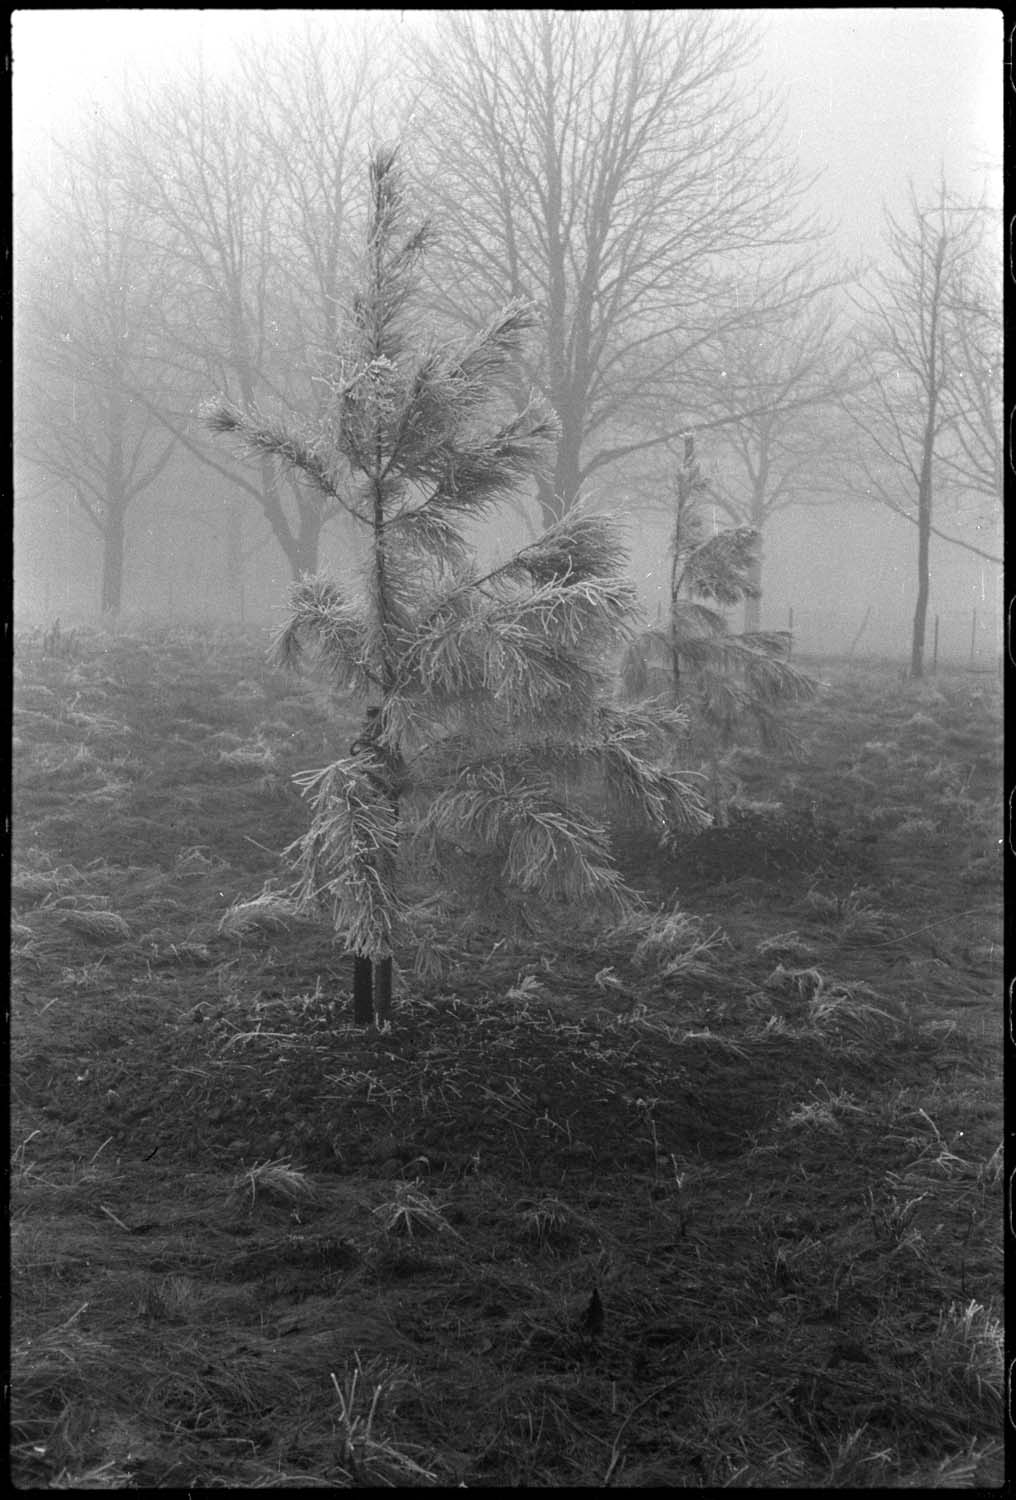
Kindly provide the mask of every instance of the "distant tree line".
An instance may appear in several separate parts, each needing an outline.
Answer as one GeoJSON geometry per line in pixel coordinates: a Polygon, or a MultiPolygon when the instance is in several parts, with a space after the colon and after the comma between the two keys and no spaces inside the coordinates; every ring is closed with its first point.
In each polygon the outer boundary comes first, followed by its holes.
{"type": "MultiPolygon", "coordinates": [[[[923,578],[931,537],[992,554],[977,526],[992,522],[1001,484],[1000,290],[989,215],[942,193],[932,206],[914,196],[902,218],[889,218],[883,264],[860,277],[831,264],[827,239],[808,211],[809,186],[782,145],[780,108],[755,72],[751,19],[718,11],[443,11],[424,41],[383,12],[336,32],[326,13],[300,18],[283,44],[246,46],[223,79],[196,68],[149,93],[126,95],[37,163],[22,161],[15,223],[18,465],[48,483],[21,485],[22,504],[70,495],[102,541],[101,610],[119,611],[130,518],[163,475],[185,460],[210,476],[224,499],[213,521],[233,587],[240,588],[253,512],[297,577],[316,571],[324,532],[350,529],[349,476],[339,469],[320,485],[267,447],[254,466],[238,461],[197,420],[201,402],[216,391],[255,423],[263,412],[286,412],[287,428],[313,437],[335,404],[337,339],[360,266],[364,208],[356,189],[373,142],[401,140],[420,207],[437,227],[425,288],[430,328],[448,339],[482,328],[510,297],[537,308],[537,330],[515,365],[510,398],[521,412],[535,390],[555,411],[560,428],[551,465],[534,478],[528,502],[534,523],[554,523],[588,488],[650,504],[665,493],[686,433],[697,432],[715,503],[730,523],[760,531],[782,507],[869,498],[914,521],[923,578]]],[[[758,628],[762,550],[746,601],[746,629],[758,628]]]]}

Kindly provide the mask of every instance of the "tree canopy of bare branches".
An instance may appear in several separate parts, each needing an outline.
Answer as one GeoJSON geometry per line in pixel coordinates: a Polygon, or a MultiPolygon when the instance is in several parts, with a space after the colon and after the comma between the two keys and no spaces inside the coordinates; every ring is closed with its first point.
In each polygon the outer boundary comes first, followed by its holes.
{"type": "Polygon", "coordinates": [[[99,121],[74,152],[54,153],[48,183],[21,197],[16,281],[18,380],[17,420],[19,457],[55,480],[64,494],[70,494],[101,540],[101,611],[114,616],[121,608],[129,508],[154,484],[170,462],[176,440],[132,392],[147,383],[152,400],[166,400],[166,381],[151,387],[153,311],[172,283],[168,257],[151,246],[145,221],[120,168],[115,145],[106,127],[99,121]]]}
{"type": "Polygon", "coordinates": [[[631,454],[651,449],[698,423],[702,352],[761,305],[784,304],[800,295],[799,266],[814,233],[799,213],[803,185],[779,149],[780,113],[775,102],[753,88],[745,70],[753,52],[748,32],[736,19],[717,11],[526,11],[446,12],[423,64],[428,93],[418,121],[438,225],[456,275],[437,287],[450,311],[466,305],[479,316],[506,294],[532,299],[544,315],[544,335],[524,377],[550,400],[562,422],[555,469],[538,494],[547,519],[576,496],[583,482],[631,454]]]}
{"type": "Polygon", "coordinates": [[[224,84],[196,70],[147,100],[133,100],[119,147],[137,179],[141,203],[181,273],[179,292],[163,310],[164,358],[184,376],[190,399],[181,409],[161,408],[156,413],[191,456],[216,472],[258,506],[296,576],[316,567],[322,529],[342,508],[293,476],[282,473],[272,456],[265,453],[253,477],[214,449],[192,415],[204,392],[215,387],[250,415],[281,403],[293,412],[311,414],[322,405],[315,375],[333,354],[336,329],[351,270],[348,182],[366,155],[378,55],[365,33],[342,50],[320,21],[306,20],[281,47],[249,47],[242,57],[239,77],[224,84]]]}
{"type": "Polygon", "coordinates": [[[956,534],[970,499],[999,498],[1001,469],[1000,321],[995,322],[990,297],[973,293],[979,267],[984,266],[986,209],[960,203],[942,183],[934,202],[925,207],[912,187],[906,217],[885,213],[887,259],[858,300],[863,316],[861,346],[866,382],[847,404],[864,442],[861,461],[871,496],[917,528],[917,588],[911,647],[911,673],[916,679],[923,675],[925,628],[930,590],[930,549],[932,535],[997,563],[1001,557],[956,534]],[[934,523],[941,504],[949,506],[946,531],[934,523]]]}
{"type": "MultiPolygon", "coordinates": [[[[716,341],[717,366],[707,383],[718,422],[712,438],[719,457],[719,473],[711,488],[711,500],[737,526],[748,526],[763,537],[768,519],[788,507],[813,504],[841,494],[842,446],[836,426],[840,405],[855,381],[854,360],[844,345],[840,320],[830,299],[818,290],[814,297],[722,334],[716,341]]],[[[761,544],[752,558],[750,591],[745,595],[745,631],[760,629],[763,560],[761,544]]]]}

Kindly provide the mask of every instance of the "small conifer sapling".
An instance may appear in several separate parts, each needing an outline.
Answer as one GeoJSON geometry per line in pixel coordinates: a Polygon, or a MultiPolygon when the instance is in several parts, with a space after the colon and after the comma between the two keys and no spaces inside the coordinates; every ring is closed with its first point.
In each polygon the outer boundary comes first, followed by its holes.
{"type": "Polygon", "coordinates": [[[278,660],[316,659],[337,685],[353,692],[365,708],[362,729],[346,756],[297,778],[313,805],[309,828],[287,853],[296,870],[294,889],[304,904],[327,910],[338,942],[354,954],[354,1020],[365,1023],[391,1015],[393,954],[423,973],[439,959],[441,924],[490,912],[548,917],[573,902],[625,912],[636,902],[612,860],[605,810],[618,805],[668,838],[708,818],[690,780],[661,764],[684,716],[663,706],[625,707],[612,702],[611,659],[632,633],[636,604],[617,527],[577,507],[504,562],[481,566],[465,528],[515,502],[522,487],[534,483],[558,436],[556,417],[535,395],[520,411],[511,395],[518,382],[518,354],[536,315],[526,305],[510,304],[481,334],[454,346],[427,338],[418,309],[419,267],[431,230],[410,226],[396,150],[384,148],[371,155],[366,253],[344,345],[336,354],[327,412],[312,428],[217,402],[205,413],[212,430],[237,436],[251,455],[271,454],[347,511],[364,536],[363,560],[348,583],[307,576],[293,587],[291,617],[275,643],[278,660]]]}
{"type": "Polygon", "coordinates": [[[674,498],[674,525],[670,544],[669,617],[664,628],[645,631],[630,642],[622,662],[622,684],[628,701],[644,700],[659,686],[663,701],[687,709],[690,729],[688,747],[706,766],[710,784],[710,812],[721,825],[727,821],[718,760],[734,743],[756,737],[765,748],[795,750],[799,742],[781,713],[786,706],[814,696],[816,682],[790,665],[791,635],[786,630],[731,633],[723,611],[758,593],[752,580],[761,536],[754,528],[739,527],[710,532],[703,509],[710,488],[695,457],[693,435],[685,436],[683,462],[677,473],[674,498]]]}

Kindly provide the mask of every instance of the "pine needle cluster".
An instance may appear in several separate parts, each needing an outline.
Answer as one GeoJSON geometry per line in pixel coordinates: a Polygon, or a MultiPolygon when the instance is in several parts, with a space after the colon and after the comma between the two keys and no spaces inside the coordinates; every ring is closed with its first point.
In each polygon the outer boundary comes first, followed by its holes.
{"type": "Polygon", "coordinates": [[[421,336],[415,298],[430,228],[410,228],[396,152],[379,149],[370,164],[371,209],[362,280],[330,380],[331,400],[316,429],[304,428],[218,403],[206,416],[213,429],[239,437],[249,455],[269,455],[341,505],[365,534],[364,562],[350,584],[308,576],[293,587],[291,614],[274,647],[281,662],[312,661],[365,705],[364,727],[349,754],[299,778],[312,806],[311,826],[290,850],[299,901],[328,909],[339,941],[375,963],[403,951],[417,967],[425,965],[436,912],[551,908],[575,902],[629,910],[634,900],[612,862],[606,810],[620,805],[667,837],[707,818],[688,777],[659,768],[683,715],[657,706],[632,709],[613,704],[610,663],[632,634],[636,602],[617,525],[575,506],[531,543],[494,567],[481,567],[466,529],[534,483],[558,436],[557,418],[536,395],[518,409],[518,357],[536,316],[531,307],[512,302],[482,333],[456,345],[429,343],[421,336]]]}

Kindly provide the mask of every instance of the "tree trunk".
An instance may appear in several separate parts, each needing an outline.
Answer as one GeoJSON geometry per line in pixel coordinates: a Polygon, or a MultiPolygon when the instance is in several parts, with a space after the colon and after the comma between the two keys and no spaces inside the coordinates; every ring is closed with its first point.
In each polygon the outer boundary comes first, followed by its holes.
{"type": "Polygon", "coordinates": [[[315,574],[318,569],[320,542],[323,521],[320,508],[305,501],[298,504],[298,519],[295,552],[292,560],[295,564],[294,578],[297,579],[304,574],[315,574]]]}
{"type": "Polygon", "coordinates": [[[126,484],[124,450],[126,423],[126,402],[120,389],[114,385],[109,401],[108,416],[109,447],[106,463],[105,487],[106,493],[102,516],[103,553],[101,593],[101,612],[104,617],[119,615],[122,603],[125,543],[125,520],[129,499],[126,484]]]}
{"type": "Polygon", "coordinates": [[[374,964],[374,1005],[376,1017],[380,1023],[390,1020],[392,1007],[393,979],[393,962],[391,957],[385,957],[374,964]]]}
{"type": "Polygon", "coordinates": [[[678,630],[677,619],[679,554],[676,540],[671,560],[669,586],[670,615],[669,620],[670,688],[670,705],[676,707],[680,699],[681,669],[681,658],[678,643],[678,630]]]}
{"type": "Polygon", "coordinates": [[[245,610],[244,605],[243,515],[242,502],[231,497],[227,504],[225,553],[227,586],[233,594],[239,619],[243,622],[245,610]]]}
{"type": "Polygon", "coordinates": [[[569,420],[567,415],[562,421],[562,429],[557,452],[554,473],[554,499],[558,518],[577,499],[581,484],[581,449],[582,437],[580,424],[576,416],[569,420]]]}
{"type": "Polygon", "coordinates": [[[103,616],[116,616],[121,610],[124,567],[125,539],[124,517],[122,510],[111,506],[106,516],[102,534],[103,548],[101,590],[101,612],[103,616]]]}
{"type": "Polygon", "coordinates": [[[936,368],[933,360],[931,368],[931,389],[923,439],[921,471],[918,486],[918,587],[913,625],[910,675],[913,680],[923,679],[926,622],[930,593],[930,568],[929,561],[933,500],[933,470],[938,387],[935,382],[936,368]]]}
{"type": "MultiPolygon", "coordinates": [[[[918,587],[914,618],[910,675],[916,681],[923,677],[927,611],[930,593],[930,573],[929,558],[933,503],[933,475],[938,407],[945,377],[945,357],[939,346],[939,328],[943,313],[943,269],[948,238],[944,232],[939,234],[934,261],[933,291],[929,308],[927,341],[926,384],[928,403],[924,427],[918,495],[918,587]]],[[[922,310],[922,329],[925,324],[922,310]]]]}
{"type": "Polygon", "coordinates": [[[931,458],[930,451],[926,448],[919,487],[918,507],[918,587],[913,626],[910,676],[915,680],[922,680],[924,673],[924,653],[927,615],[930,593],[930,573],[929,560],[932,499],[931,458]]]}
{"type": "MultiPolygon", "coordinates": [[[[283,507],[279,469],[275,460],[267,454],[260,459],[260,503],[265,516],[288,561],[292,577],[296,582],[303,574],[316,572],[321,521],[319,514],[309,510],[300,494],[296,496],[297,518],[295,527],[291,525],[283,507]]],[[[256,410],[255,390],[256,378],[254,363],[244,353],[240,374],[240,385],[245,411],[256,410]]],[[[234,323],[234,341],[238,349],[246,349],[246,338],[242,316],[237,313],[234,323]]]]}
{"type": "Polygon", "coordinates": [[[763,429],[757,470],[753,482],[749,523],[759,534],[759,544],[754,561],[749,571],[749,579],[756,592],[754,596],[746,594],[744,612],[744,632],[757,632],[761,626],[763,555],[762,540],[766,515],[765,502],[769,476],[769,452],[767,430],[763,429]]]}
{"type": "Polygon", "coordinates": [[[676,483],[676,522],[670,562],[669,594],[670,602],[670,625],[669,632],[671,687],[671,705],[676,706],[680,700],[681,684],[681,657],[678,644],[677,610],[680,586],[679,574],[683,523],[686,509],[691,500],[697,475],[694,452],[694,435],[686,434],[684,438],[684,452],[682,468],[678,471],[676,483]]]}
{"type": "Polygon", "coordinates": [[[306,574],[313,574],[317,572],[318,562],[318,544],[320,527],[311,536],[303,533],[293,536],[283,537],[274,527],[277,539],[282,547],[287,559],[293,581],[297,581],[306,574]]]}
{"type": "Polygon", "coordinates": [[[760,548],[749,570],[749,579],[757,593],[745,595],[744,620],[744,629],[746,633],[757,632],[761,626],[762,578],[762,557],[760,548]]]}
{"type": "Polygon", "coordinates": [[[368,956],[357,953],[354,957],[353,1017],[355,1025],[371,1025],[374,1020],[373,977],[373,963],[368,956]]]}
{"type": "Polygon", "coordinates": [[[559,520],[578,496],[581,483],[580,462],[581,434],[569,431],[566,420],[562,418],[562,431],[558,443],[558,450],[552,476],[541,476],[537,483],[537,495],[543,527],[549,527],[559,520]]]}

